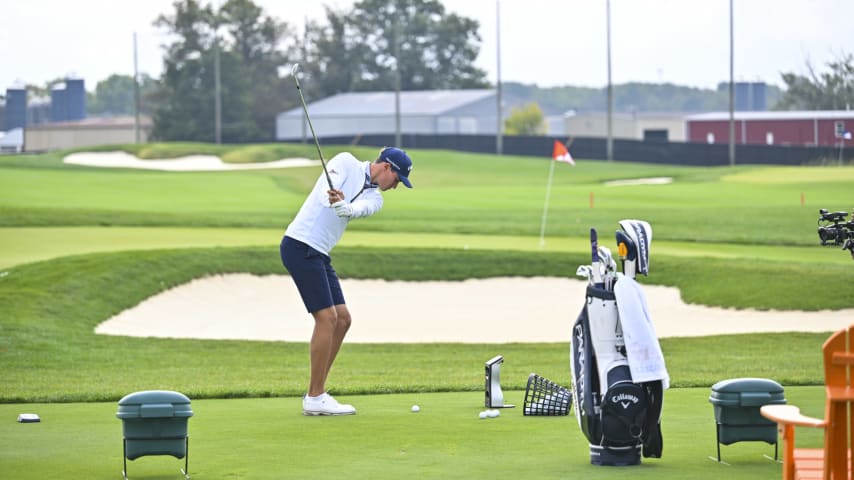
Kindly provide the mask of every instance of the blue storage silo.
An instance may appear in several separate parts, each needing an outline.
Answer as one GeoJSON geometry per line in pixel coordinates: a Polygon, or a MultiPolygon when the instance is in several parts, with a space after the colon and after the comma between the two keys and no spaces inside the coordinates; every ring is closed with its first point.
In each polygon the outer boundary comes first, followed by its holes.
{"type": "Polygon", "coordinates": [[[86,113],[85,104],[86,94],[83,79],[74,79],[68,78],[65,83],[66,120],[72,121],[79,120],[86,118],[86,113]]]}
{"type": "Polygon", "coordinates": [[[50,118],[51,122],[62,122],[67,120],[66,84],[64,83],[59,83],[52,88],[50,93],[51,103],[50,118]]]}
{"type": "Polygon", "coordinates": [[[763,82],[736,82],[734,99],[735,103],[734,107],[736,111],[767,111],[766,100],[767,85],[763,82]]]}
{"type": "Polygon", "coordinates": [[[27,90],[23,87],[19,88],[15,87],[6,89],[5,130],[11,130],[15,128],[22,128],[26,127],[27,111],[27,90]]]}

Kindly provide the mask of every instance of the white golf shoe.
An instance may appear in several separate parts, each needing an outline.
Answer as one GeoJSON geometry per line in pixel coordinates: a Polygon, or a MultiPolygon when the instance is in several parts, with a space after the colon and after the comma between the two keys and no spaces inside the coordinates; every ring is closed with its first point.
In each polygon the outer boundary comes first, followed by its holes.
{"type": "Polygon", "coordinates": [[[335,400],[329,393],[324,393],[317,397],[303,396],[303,415],[309,416],[328,415],[351,415],[356,413],[356,409],[352,405],[346,404],[341,404],[335,400]]]}

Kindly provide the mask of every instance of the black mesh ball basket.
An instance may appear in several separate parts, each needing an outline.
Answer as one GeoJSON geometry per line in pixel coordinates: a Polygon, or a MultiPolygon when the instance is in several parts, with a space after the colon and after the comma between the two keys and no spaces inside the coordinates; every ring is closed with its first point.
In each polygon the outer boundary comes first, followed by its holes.
{"type": "Polygon", "coordinates": [[[567,416],[572,402],[571,392],[566,388],[534,373],[531,373],[528,378],[526,389],[524,402],[523,415],[528,416],[567,416]]]}

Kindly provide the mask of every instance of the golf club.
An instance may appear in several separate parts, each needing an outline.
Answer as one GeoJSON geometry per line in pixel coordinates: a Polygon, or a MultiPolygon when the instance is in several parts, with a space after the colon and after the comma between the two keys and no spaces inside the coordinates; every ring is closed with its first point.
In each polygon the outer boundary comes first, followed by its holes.
{"type": "Polygon", "coordinates": [[[326,178],[330,190],[334,189],[331,179],[327,170],[325,162],[322,154],[317,136],[313,128],[310,118],[297,75],[299,65],[298,63],[293,65],[292,72],[291,72],[296,84],[299,95],[306,119],[313,137],[317,150],[326,178]]]}

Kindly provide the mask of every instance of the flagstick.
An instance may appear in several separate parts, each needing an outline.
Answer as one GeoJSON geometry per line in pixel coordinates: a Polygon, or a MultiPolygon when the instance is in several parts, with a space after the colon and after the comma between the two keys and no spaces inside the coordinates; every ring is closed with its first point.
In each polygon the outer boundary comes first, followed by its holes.
{"type": "Polygon", "coordinates": [[[555,160],[550,160],[550,166],[548,179],[543,211],[541,227],[540,232],[540,248],[542,249],[545,243],[544,239],[544,235],[547,216],[550,194],[551,187],[553,178],[554,166],[556,162],[555,160]]]}

